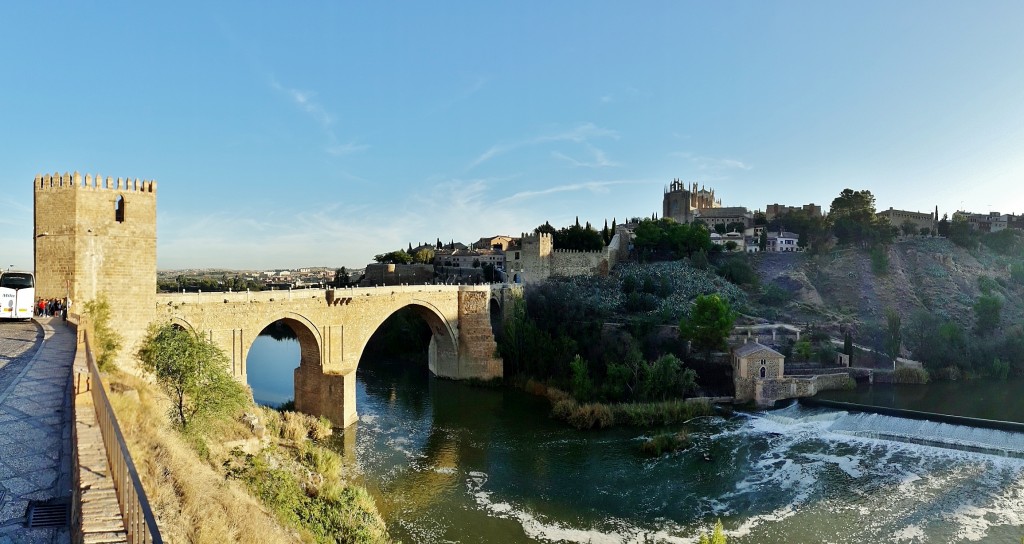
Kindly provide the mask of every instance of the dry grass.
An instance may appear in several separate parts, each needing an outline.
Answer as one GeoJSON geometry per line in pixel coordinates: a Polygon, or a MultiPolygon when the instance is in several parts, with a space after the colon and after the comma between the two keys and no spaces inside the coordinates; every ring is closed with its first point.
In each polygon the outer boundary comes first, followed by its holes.
{"type": "Polygon", "coordinates": [[[280,525],[272,514],[237,482],[227,480],[207,462],[200,458],[182,436],[171,428],[164,416],[166,409],[156,391],[142,380],[129,376],[118,376],[112,380],[132,388],[139,393],[137,403],[133,394],[111,393],[111,400],[151,504],[155,512],[165,543],[279,542],[302,542],[299,534],[280,525]]]}

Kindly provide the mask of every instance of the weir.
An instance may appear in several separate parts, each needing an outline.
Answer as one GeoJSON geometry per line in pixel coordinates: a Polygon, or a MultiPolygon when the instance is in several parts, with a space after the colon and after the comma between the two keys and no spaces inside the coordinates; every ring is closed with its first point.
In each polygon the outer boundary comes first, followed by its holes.
{"type": "Polygon", "coordinates": [[[1024,424],[913,411],[813,399],[799,399],[801,405],[834,409],[838,411],[808,415],[797,418],[767,412],[762,416],[782,424],[818,423],[829,432],[859,437],[872,438],[1008,457],[1024,459],[1024,424]]]}

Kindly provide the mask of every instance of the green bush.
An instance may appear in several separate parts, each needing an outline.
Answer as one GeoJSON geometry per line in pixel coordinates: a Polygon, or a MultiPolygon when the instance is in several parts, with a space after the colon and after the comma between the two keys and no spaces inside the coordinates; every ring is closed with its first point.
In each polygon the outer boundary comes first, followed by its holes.
{"type": "Polygon", "coordinates": [[[1005,380],[1009,377],[1010,366],[1008,361],[1004,361],[997,356],[993,361],[990,370],[990,374],[994,377],[1001,380],[1005,380]]]}
{"type": "Polygon", "coordinates": [[[789,302],[793,297],[788,291],[774,284],[770,283],[763,288],[763,291],[759,299],[759,303],[769,306],[782,306],[789,302]]]}
{"type": "Polygon", "coordinates": [[[999,284],[992,278],[988,276],[978,276],[977,281],[979,289],[983,294],[987,295],[991,295],[993,291],[997,289],[999,284]]]}
{"type": "Polygon", "coordinates": [[[657,434],[641,443],[640,451],[645,454],[652,457],[658,457],[666,453],[674,452],[688,447],[690,443],[688,435],[685,431],[674,432],[676,433],[669,432],[657,434]]]}
{"type": "Polygon", "coordinates": [[[961,370],[955,366],[948,366],[938,369],[935,373],[935,379],[942,381],[957,381],[961,379],[962,375],[961,370]]]}
{"type": "MultiPolygon", "coordinates": [[[[387,533],[382,521],[375,513],[373,500],[365,490],[359,487],[335,485],[318,489],[313,493],[308,492],[294,474],[283,468],[272,465],[264,455],[249,455],[237,449],[232,451],[232,458],[225,463],[227,471],[226,477],[240,479],[284,523],[290,526],[303,528],[313,536],[316,542],[325,543],[347,542],[360,543],[387,542],[387,533]]],[[[317,455],[318,462],[327,462],[327,455],[317,455]]]]}
{"type": "Polygon", "coordinates": [[[880,246],[872,249],[871,252],[871,263],[872,271],[875,275],[880,276],[888,274],[889,270],[889,265],[888,248],[884,246],[880,246]]]}
{"type": "Polygon", "coordinates": [[[914,368],[902,367],[896,369],[893,373],[893,383],[904,384],[927,384],[930,378],[929,373],[925,370],[921,368],[914,368]]]}
{"type": "Polygon", "coordinates": [[[720,276],[734,284],[742,286],[755,286],[758,282],[758,278],[749,263],[747,258],[744,254],[743,256],[734,256],[723,259],[717,267],[717,271],[720,276]]]}
{"type": "Polygon", "coordinates": [[[105,372],[115,369],[114,361],[123,343],[123,338],[110,326],[110,308],[106,297],[102,295],[95,300],[84,303],[85,313],[92,325],[92,331],[95,336],[93,346],[96,351],[94,355],[98,369],[105,372]]]}

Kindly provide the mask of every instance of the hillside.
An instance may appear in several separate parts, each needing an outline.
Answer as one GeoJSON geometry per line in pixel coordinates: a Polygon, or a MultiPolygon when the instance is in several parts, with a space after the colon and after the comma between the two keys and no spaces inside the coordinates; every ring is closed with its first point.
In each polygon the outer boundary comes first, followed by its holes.
{"type": "Polygon", "coordinates": [[[982,293],[982,283],[1003,301],[1001,328],[1021,323],[1024,312],[1024,290],[1010,281],[1009,266],[1021,259],[999,255],[982,245],[976,250],[966,250],[942,238],[912,238],[894,243],[887,249],[888,271],[878,275],[872,269],[872,254],[867,250],[845,249],[822,255],[766,253],[755,256],[753,263],[763,286],[775,285],[788,295],[789,301],[752,308],[757,313],[781,322],[818,324],[837,332],[842,327],[864,332],[869,336],[884,325],[886,309],[895,309],[905,319],[917,310],[925,310],[945,319],[954,320],[967,330],[974,325],[973,305],[982,293]]]}

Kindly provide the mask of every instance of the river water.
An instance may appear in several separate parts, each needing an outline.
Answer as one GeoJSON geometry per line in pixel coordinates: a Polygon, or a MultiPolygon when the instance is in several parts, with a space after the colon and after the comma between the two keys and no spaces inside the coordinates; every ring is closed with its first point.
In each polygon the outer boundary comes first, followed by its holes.
{"type": "MultiPolygon", "coordinates": [[[[404,542],[692,542],[717,519],[722,519],[731,543],[872,542],[1021,542],[1024,524],[1024,436],[952,426],[939,430],[924,423],[896,418],[790,406],[779,410],[699,419],[688,426],[694,446],[653,460],[639,455],[639,444],[651,431],[631,429],[579,432],[548,418],[548,402],[515,390],[479,388],[431,377],[422,363],[371,359],[360,363],[357,390],[359,422],[334,437],[332,444],[351,463],[374,495],[394,537],[404,542]]],[[[267,340],[251,349],[248,370],[257,401],[274,404],[292,396],[291,373],[298,359],[297,342],[267,340]],[[288,359],[281,344],[290,345],[294,352],[288,359]]]]}

